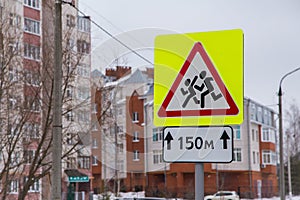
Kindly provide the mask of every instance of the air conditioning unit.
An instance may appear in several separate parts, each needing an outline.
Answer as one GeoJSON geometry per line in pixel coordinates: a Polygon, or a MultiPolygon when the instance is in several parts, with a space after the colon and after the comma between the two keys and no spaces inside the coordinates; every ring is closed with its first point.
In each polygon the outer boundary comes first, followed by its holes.
{"type": "Polygon", "coordinates": [[[261,168],[266,168],[266,165],[265,164],[261,164],[261,168]]]}

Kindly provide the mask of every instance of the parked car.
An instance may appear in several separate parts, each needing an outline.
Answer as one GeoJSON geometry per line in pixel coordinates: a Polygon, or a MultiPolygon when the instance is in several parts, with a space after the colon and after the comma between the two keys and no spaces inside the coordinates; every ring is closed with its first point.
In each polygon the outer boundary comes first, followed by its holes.
{"type": "Polygon", "coordinates": [[[239,195],[234,191],[218,191],[218,192],[212,195],[205,196],[204,199],[205,200],[240,200],[239,195]]]}

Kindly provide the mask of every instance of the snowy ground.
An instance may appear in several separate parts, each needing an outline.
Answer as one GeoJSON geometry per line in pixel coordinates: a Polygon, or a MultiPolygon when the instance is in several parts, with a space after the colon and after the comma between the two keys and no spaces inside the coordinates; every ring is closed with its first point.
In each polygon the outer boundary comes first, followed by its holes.
{"type": "MultiPolygon", "coordinates": [[[[143,197],[145,197],[145,193],[143,192],[137,192],[139,193],[133,192],[129,192],[127,193],[120,193],[120,196],[126,198],[143,197]]],[[[272,197],[274,198],[269,198],[253,199],[256,200],[280,200],[280,198],[278,197],[272,197]]],[[[300,200],[300,196],[295,196],[290,199],[288,196],[286,199],[287,200],[300,200]]],[[[99,196],[94,195],[94,200],[101,200],[103,199],[99,196]]],[[[110,194],[110,200],[114,200],[115,198],[114,194],[110,194]]],[[[240,199],[243,200],[249,200],[247,199],[240,199]]],[[[181,200],[179,199],[178,199],[176,200],[181,200]]],[[[169,200],[171,200],[170,198],[169,200]]],[[[251,200],[253,200],[252,198],[251,200]]]]}

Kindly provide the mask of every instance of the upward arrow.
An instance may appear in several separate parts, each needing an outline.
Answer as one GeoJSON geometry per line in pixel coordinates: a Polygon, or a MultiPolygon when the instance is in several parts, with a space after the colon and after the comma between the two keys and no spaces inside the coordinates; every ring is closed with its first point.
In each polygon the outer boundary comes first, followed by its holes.
{"type": "Polygon", "coordinates": [[[171,148],[171,142],[173,139],[173,138],[170,132],[168,132],[164,140],[167,141],[167,150],[170,150],[171,148]]]}
{"type": "Polygon", "coordinates": [[[223,140],[223,149],[227,149],[227,140],[231,139],[230,138],[227,133],[225,129],[220,139],[223,140]]]}

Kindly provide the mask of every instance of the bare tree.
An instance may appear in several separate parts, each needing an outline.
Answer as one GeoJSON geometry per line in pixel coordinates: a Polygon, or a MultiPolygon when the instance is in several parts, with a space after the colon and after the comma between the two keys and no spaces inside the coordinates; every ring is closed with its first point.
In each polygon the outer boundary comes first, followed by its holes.
{"type": "Polygon", "coordinates": [[[288,123],[287,129],[288,129],[287,133],[289,134],[290,140],[290,150],[291,156],[295,155],[300,152],[299,151],[300,145],[299,146],[300,138],[300,109],[296,102],[295,101],[291,103],[288,110],[286,110],[286,120],[288,123]]]}
{"type": "MultiPolygon", "coordinates": [[[[28,196],[30,190],[39,190],[41,179],[49,176],[51,168],[51,159],[53,96],[53,33],[50,26],[43,34],[43,38],[49,38],[48,41],[43,42],[43,53],[40,52],[40,47],[37,48],[30,46],[30,41],[23,42],[23,32],[21,22],[21,17],[13,13],[8,6],[6,10],[1,10],[0,37],[0,102],[0,121],[1,125],[0,130],[0,180],[3,182],[0,196],[2,200],[8,199],[11,192],[18,191],[18,200],[24,199],[27,197],[31,199],[39,198],[36,196],[28,196]],[[24,56],[28,55],[38,61],[30,62],[29,68],[24,68],[24,56]]],[[[81,51],[82,45],[80,42],[86,39],[86,35],[76,33],[76,26],[67,28],[64,33],[63,66],[63,116],[65,122],[63,128],[63,142],[64,146],[62,158],[63,162],[67,163],[69,157],[78,157],[80,151],[90,144],[89,136],[90,126],[89,118],[90,112],[90,88],[76,85],[76,80],[79,70],[90,51],[89,46],[84,46],[84,52],[81,51]],[[74,120],[74,113],[83,112],[83,117],[79,120],[74,120]],[[74,96],[75,90],[83,92],[79,99],[74,96]],[[78,40],[72,43],[70,41],[75,33],[78,40]]],[[[50,11],[54,8],[53,2],[49,1],[43,1],[50,11]]],[[[83,70],[88,70],[86,76],[89,77],[89,65],[83,70]]],[[[52,25],[50,21],[48,25],[52,25]]],[[[48,185],[52,184],[48,181],[48,185]]]]}

